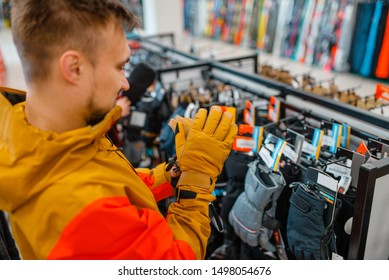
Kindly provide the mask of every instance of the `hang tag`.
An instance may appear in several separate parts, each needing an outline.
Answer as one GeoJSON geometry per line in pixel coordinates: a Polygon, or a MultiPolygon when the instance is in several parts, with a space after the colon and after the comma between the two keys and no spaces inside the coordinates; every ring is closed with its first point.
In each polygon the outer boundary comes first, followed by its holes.
{"type": "Polygon", "coordinates": [[[305,176],[304,182],[308,185],[315,185],[319,190],[319,191],[324,193],[328,199],[334,201],[334,199],[335,195],[338,190],[338,181],[333,178],[322,170],[312,167],[308,167],[305,176]]]}
{"type": "Polygon", "coordinates": [[[274,162],[269,150],[268,150],[264,147],[263,146],[260,150],[259,155],[266,165],[268,167],[271,169],[272,169],[273,165],[274,162]]]}
{"type": "Polygon", "coordinates": [[[343,148],[347,148],[347,150],[350,146],[351,138],[351,127],[348,125],[344,123],[342,125],[342,133],[341,142],[340,146],[343,148]]]}
{"type": "Polygon", "coordinates": [[[327,176],[321,173],[318,173],[317,182],[319,184],[335,192],[335,194],[338,190],[338,182],[334,179],[328,175],[327,176]]]}
{"type": "MultiPolygon", "coordinates": [[[[303,145],[305,138],[304,136],[292,130],[288,129],[287,130],[287,135],[288,143],[290,143],[292,145],[291,149],[297,156],[296,164],[299,164],[301,160],[302,148],[303,150],[303,145]],[[292,148],[293,147],[294,145],[294,148],[292,148]]],[[[292,155],[290,156],[294,158],[294,156],[292,155]]]]}
{"type": "Polygon", "coordinates": [[[316,146],[316,153],[314,154],[310,154],[311,157],[317,160],[318,159],[320,155],[322,139],[324,135],[324,131],[319,129],[315,128],[312,140],[312,144],[315,148],[316,146]]]}
{"type": "Polygon", "coordinates": [[[288,145],[286,145],[283,153],[284,155],[285,156],[291,160],[293,161],[291,162],[297,163],[298,159],[298,154],[288,145]]]}
{"type": "Polygon", "coordinates": [[[253,153],[258,153],[259,150],[262,144],[263,138],[263,134],[264,130],[263,127],[255,126],[253,130],[253,147],[252,149],[253,153]]]}
{"type": "Polygon", "coordinates": [[[354,151],[349,150],[345,148],[340,147],[337,149],[336,158],[345,157],[347,158],[346,163],[345,165],[350,168],[351,168],[351,176],[352,180],[351,185],[356,186],[357,186],[359,175],[360,166],[365,163],[365,155],[363,155],[354,151]]]}
{"type": "Polygon", "coordinates": [[[256,118],[256,108],[253,104],[250,109],[250,116],[252,121],[251,124],[253,126],[255,126],[256,118]]]}
{"type": "Polygon", "coordinates": [[[268,116],[269,120],[273,121],[271,122],[276,122],[278,114],[277,113],[274,109],[270,110],[269,109],[268,116]]]}
{"type": "Polygon", "coordinates": [[[270,152],[273,152],[274,150],[275,145],[272,143],[266,143],[265,146],[270,152]]]}
{"type": "Polygon", "coordinates": [[[251,152],[254,146],[254,142],[252,138],[251,137],[243,136],[236,136],[232,147],[232,150],[243,152],[251,152]]]}
{"type": "Polygon", "coordinates": [[[351,174],[351,169],[347,167],[337,164],[333,163],[335,164],[331,164],[327,165],[326,170],[326,171],[331,173],[335,175],[336,176],[350,176],[351,174]]]}
{"type": "Polygon", "coordinates": [[[337,164],[328,164],[326,168],[326,172],[333,174],[336,177],[340,177],[339,183],[339,192],[344,194],[345,193],[346,193],[350,186],[352,181],[351,172],[351,168],[337,164]]]}
{"type": "Polygon", "coordinates": [[[325,146],[332,146],[333,144],[333,139],[332,137],[327,135],[323,135],[322,144],[320,145],[325,146]]]}
{"type": "Polygon", "coordinates": [[[243,113],[243,120],[245,123],[249,125],[254,126],[254,120],[249,110],[245,109],[243,113]]]}
{"type": "Polygon", "coordinates": [[[342,133],[342,125],[337,123],[333,123],[332,128],[332,142],[330,146],[329,150],[332,154],[336,154],[337,149],[340,145],[342,133]]]}
{"type": "Polygon", "coordinates": [[[318,147],[315,147],[310,143],[306,141],[304,141],[303,144],[302,151],[306,153],[311,155],[312,154],[316,154],[317,148],[318,147]]]}
{"type": "Polygon", "coordinates": [[[337,150],[337,149],[340,145],[342,138],[342,124],[339,123],[334,121],[330,122],[326,121],[322,121],[321,124],[321,129],[327,133],[323,137],[322,142],[322,146],[327,146],[330,153],[335,154],[336,154],[337,150]]]}
{"type": "Polygon", "coordinates": [[[336,253],[332,252],[332,254],[331,259],[334,260],[344,260],[344,258],[340,255],[336,253]]]}
{"type": "Polygon", "coordinates": [[[278,123],[280,118],[280,111],[281,103],[279,99],[274,96],[270,96],[270,101],[268,109],[268,116],[269,120],[273,122],[278,123]]]}
{"type": "Polygon", "coordinates": [[[272,134],[273,133],[268,133],[265,140],[265,144],[271,143],[275,144],[278,140],[278,137],[272,134]]]}
{"type": "Polygon", "coordinates": [[[275,147],[272,155],[273,161],[273,165],[272,167],[273,171],[277,171],[281,157],[287,144],[287,142],[279,138],[275,147]]]}
{"type": "Polygon", "coordinates": [[[345,175],[347,176],[342,176],[340,181],[339,182],[339,192],[343,194],[345,194],[348,190],[351,184],[352,180],[351,176],[349,176],[345,175]]]}
{"type": "Polygon", "coordinates": [[[239,124],[238,129],[238,133],[239,135],[250,134],[252,135],[253,133],[254,127],[250,125],[246,124],[239,124]]]}
{"type": "Polygon", "coordinates": [[[356,152],[361,154],[364,155],[367,153],[368,149],[365,143],[365,142],[362,141],[358,147],[356,151],[356,152]]]}
{"type": "Polygon", "coordinates": [[[378,99],[384,99],[388,101],[389,101],[389,87],[382,84],[377,84],[376,87],[375,98],[378,99]]]}

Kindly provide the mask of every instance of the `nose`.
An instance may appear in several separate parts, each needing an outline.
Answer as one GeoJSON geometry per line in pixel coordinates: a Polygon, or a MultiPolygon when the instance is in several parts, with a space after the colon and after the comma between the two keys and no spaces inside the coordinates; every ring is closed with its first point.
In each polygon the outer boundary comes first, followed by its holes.
{"type": "Polygon", "coordinates": [[[129,90],[130,86],[128,81],[126,77],[123,75],[122,80],[121,90],[125,91],[129,90]]]}

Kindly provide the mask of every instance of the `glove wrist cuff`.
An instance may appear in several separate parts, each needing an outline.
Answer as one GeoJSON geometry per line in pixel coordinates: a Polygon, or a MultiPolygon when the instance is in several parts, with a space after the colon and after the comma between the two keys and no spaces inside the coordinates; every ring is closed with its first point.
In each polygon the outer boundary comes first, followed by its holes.
{"type": "Polygon", "coordinates": [[[205,173],[186,172],[182,172],[180,176],[178,181],[177,186],[185,185],[188,186],[192,186],[200,188],[206,190],[210,189],[211,186],[214,185],[216,180],[208,175],[204,174],[205,173]]]}

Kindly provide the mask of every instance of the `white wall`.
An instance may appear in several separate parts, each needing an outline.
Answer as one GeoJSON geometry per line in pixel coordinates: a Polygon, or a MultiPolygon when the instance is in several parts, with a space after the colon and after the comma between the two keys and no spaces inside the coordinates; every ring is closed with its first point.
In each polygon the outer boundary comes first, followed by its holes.
{"type": "Polygon", "coordinates": [[[2,52],[3,57],[6,69],[5,83],[4,86],[10,87],[23,90],[26,90],[26,85],[19,56],[18,55],[15,47],[12,40],[12,34],[10,29],[0,29],[0,49],[2,52]]]}
{"type": "Polygon", "coordinates": [[[153,35],[155,34],[173,32],[177,37],[183,33],[183,4],[181,0],[143,0],[143,15],[144,19],[143,26],[144,30],[147,35],[153,35]]]}

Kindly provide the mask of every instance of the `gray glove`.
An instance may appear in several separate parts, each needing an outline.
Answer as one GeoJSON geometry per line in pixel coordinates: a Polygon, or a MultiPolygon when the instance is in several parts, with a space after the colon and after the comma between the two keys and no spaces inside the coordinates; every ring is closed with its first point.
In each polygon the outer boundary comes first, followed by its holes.
{"type": "MultiPolygon", "coordinates": [[[[228,220],[234,229],[235,233],[240,237],[242,241],[253,247],[260,245],[260,239],[262,222],[265,211],[267,216],[270,214],[274,215],[276,202],[285,184],[282,174],[278,172],[276,173],[271,172],[266,166],[260,164],[258,160],[248,164],[249,168],[246,174],[245,181],[245,191],[241,193],[235,202],[229,214],[228,220]],[[272,203],[270,209],[265,208],[272,203]],[[272,213],[268,213],[267,210],[271,210],[272,213]]],[[[262,245],[271,249],[271,247],[266,245],[262,235],[262,245]]]]}

